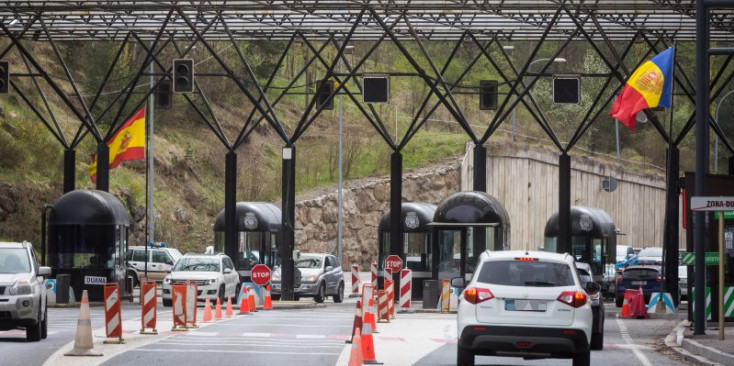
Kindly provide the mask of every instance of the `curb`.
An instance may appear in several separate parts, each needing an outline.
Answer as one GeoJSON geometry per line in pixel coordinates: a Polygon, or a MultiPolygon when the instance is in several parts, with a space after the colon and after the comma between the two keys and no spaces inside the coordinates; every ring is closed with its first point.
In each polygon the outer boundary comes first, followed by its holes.
{"type": "MultiPolygon", "coordinates": [[[[683,320],[674,328],[664,340],[665,345],[674,353],[686,361],[702,366],[724,366],[724,364],[712,361],[700,354],[699,350],[695,349],[696,345],[702,347],[709,348],[701,345],[697,342],[685,339],[683,335],[685,331],[691,324],[688,320],[683,320]]],[[[717,350],[712,350],[721,353],[723,353],[717,350]]]]}
{"type": "MultiPolygon", "coordinates": [[[[660,314],[654,313],[648,313],[648,319],[679,319],[683,320],[687,317],[687,313],[678,313],[670,314],[664,313],[660,314]]],[[[613,311],[605,311],[605,317],[615,318],[619,318],[619,312],[613,311]]]]}
{"type": "Polygon", "coordinates": [[[326,304],[320,304],[313,302],[314,303],[302,302],[295,302],[297,301],[289,302],[273,301],[273,310],[298,310],[307,309],[322,308],[326,308],[326,304]]]}
{"type": "Polygon", "coordinates": [[[713,360],[712,365],[734,365],[734,357],[730,354],[720,351],[717,349],[703,345],[695,340],[687,339],[683,339],[681,346],[686,350],[708,360],[713,360]]]}

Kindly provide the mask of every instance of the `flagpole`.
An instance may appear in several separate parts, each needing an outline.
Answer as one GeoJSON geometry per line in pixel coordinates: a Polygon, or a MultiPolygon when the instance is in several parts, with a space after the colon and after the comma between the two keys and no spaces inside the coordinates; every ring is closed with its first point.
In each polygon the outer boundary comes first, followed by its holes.
{"type": "MultiPolygon", "coordinates": [[[[154,135],[154,115],[155,93],[151,93],[148,102],[148,109],[146,123],[146,149],[147,147],[146,162],[147,167],[146,172],[146,236],[147,242],[145,246],[146,250],[145,274],[147,279],[148,255],[147,249],[149,243],[154,242],[155,238],[154,205],[154,161],[153,157],[154,153],[153,139],[154,135]]],[[[155,83],[154,76],[155,71],[153,61],[150,64],[150,89],[154,88],[155,83]]]]}

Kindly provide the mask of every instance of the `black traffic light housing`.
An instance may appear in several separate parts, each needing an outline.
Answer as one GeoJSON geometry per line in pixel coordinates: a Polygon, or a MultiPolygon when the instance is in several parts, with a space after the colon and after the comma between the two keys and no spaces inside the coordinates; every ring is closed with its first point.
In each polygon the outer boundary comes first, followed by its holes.
{"type": "Polygon", "coordinates": [[[480,110],[496,110],[498,105],[498,82],[495,80],[480,80],[480,110]]]}
{"type": "Polygon", "coordinates": [[[368,103],[383,104],[389,102],[389,88],[390,90],[389,78],[386,76],[373,75],[371,76],[364,76],[362,81],[363,83],[363,103],[368,103]]]}
{"type": "Polygon", "coordinates": [[[165,79],[159,82],[156,88],[155,97],[156,107],[162,109],[170,109],[172,106],[172,99],[171,80],[165,79]]]}
{"type": "Polygon", "coordinates": [[[580,101],[580,81],[579,77],[573,76],[568,77],[555,77],[553,81],[553,99],[554,103],[563,104],[578,104],[580,101]]]}
{"type": "Polygon", "coordinates": [[[194,64],[192,59],[173,59],[173,93],[190,93],[194,91],[194,64]]]}
{"type": "Polygon", "coordinates": [[[332,81],[328,79],[324,79],[319,82],[318,87],[316,94],[317,102],[317,106],[321,106],[322,110],[334,110],[334,98],[331,98],[328,103],[324,104],[333,91],[334,90],[334,86],[332,81]]]}
{"type": "Polygon", "coordinates": [[[8,93],[9,91],[9,75],[10,77],[9,68],[9,62],[7,61],[0,61],[0,93],[8,93]]]}

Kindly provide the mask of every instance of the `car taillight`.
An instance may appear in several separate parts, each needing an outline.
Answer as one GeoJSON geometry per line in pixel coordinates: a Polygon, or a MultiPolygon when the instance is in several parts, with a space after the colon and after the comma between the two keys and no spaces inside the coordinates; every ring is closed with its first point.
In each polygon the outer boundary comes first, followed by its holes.
{"type": "Polygon", "coordinates": [[[657,276],[656,279],[657,282],[662,282],[662,278],[661,276],[657,276]]]}
{"type": "Polygon", "coordinates": [[[464,292],[464,296],[465,300],[472,304],[476,304],[494,298],[494,296],[489,289],[479,288],[471,287],[473,288],[467,288],[464,292]]]}
{"type": "Polygon", "coordinates": [[[584,292],[580,291],[567,291],[562,293],[557,299],[559,301],[566,304],[576,308],[580,307],[587,303],[588,297],[584,292]]]}
{"type": "Polygon", "coordinates": [[[619,275],[618,277],[617,275],[616,281],[618,284],[622,282],[623,280],[623,276],[619,275]]]}
{"type": "Polygon", "coordinates": [[[520,261],[538,261],[538,258],[530,257],[516,257],[515,260],[520,261]]]}

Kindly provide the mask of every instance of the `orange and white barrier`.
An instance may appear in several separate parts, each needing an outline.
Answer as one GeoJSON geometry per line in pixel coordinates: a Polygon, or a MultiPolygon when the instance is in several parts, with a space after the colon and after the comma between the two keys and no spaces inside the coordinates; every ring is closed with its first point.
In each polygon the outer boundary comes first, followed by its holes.
{"type": "Polygon", "coordinates": [[[412,271],[409,269],[401,269],[400,287],[399,304],[400,311],[405,311],[409,310],[411,306],[412,286],[412,271]]]}
{"type": "Polygon", "coordinates": [[[197,328],[197,313],[198,291],[198,286],[197,281],[187,281],[186,286],[187,286],[186,295],[186,314],[185,318],[186,322],[186,326],[189,328],[197,328]]]}
{"type": "Polygon", "coordinates": [[[371,282],[373,289],[379,288],[378,287],[378,282],[377,284],[378,278],[378,267],[376,262],[371,263],[371,282]]]}
{"type": "Polygon", "coordinates": [[[253,286],[249,286],[249,299],[250,311],[253,312],[258,312],[257,307],[256,294],[253,286]]]}
{"type": "Polygon", "coordinates": [[[183,283],[172,285],[173,324],[172,331],[184,331],[188,330],[186,326],[186,299],[187,285],[183,283]]]}
{"type": "Polygon", "coordinates": [[[249,292],[247,288],[246,287],[242,287],[239,295],[240,307],[239,314],[242,315],[246,314],[250,314],[250,307],[249,292]]]}
{"type": "Polygon", "coordinates": [[[352,295],[357,295],[359,292],[360,281],[359,272],[359,265],[353,264],[355,265],[351,265],[352,288],[352,295]]]}
{"type": "Polygon", "coordinates": [[[388,312],[391,319],[395,319],[395,294],[394,287],[395,289],[395,284],[391,276],[390,279],[385,287],[386,293],[387,291],[388,308],[388,312]]]}
{"type": "Polygon", "coordinates": [[[389,312],[389,302],[388,298],[387,291],[383,290],[377,290],[378,302],[378,322],[389,322],[390,317],[389,312]]]}
{"type": "Polygon", "coordinates": [[[105,319],[105,326],[107,339],[103,342],[109,344],[120,344],[125,342],[122,336],[121,308],[120,303],[120,291],[119,284],[115,283],[108,283],[104,285],[105,319]]]}
{"type": "Polygon", "coordinates": [[[377,311],[373,310],[374,304],[373,296],[374,289],[370,283],[365,283],[362,287],[362,305],[363,323],[370,323],[372,327],[371,329],[376,332],[376,312],[377,311]]]}
{"type": "Polygon", "coordinates": [[[157,317],[157,282],[153,281],[145,281],[141,283],[140,300],[142,313],[141,318],[141,327],[140,334],[158,334],[156,327],[157,317]]]}
{"type": "Polygon", "coordinates": [[[440,309],[441,312],[450,312],[450,297],[451,293],[450,286],[450,280],[442,280],[441,288],[441,292],[440,303],[441,304],[440,309]]]}
{"type": "Polygon", "coordinates": [[[272,300],[270,290],[270,285],[268,284],[265,288],[265,294],[263,308],[265,310],[271,310],[273,309],[272,304],[272,300]]]}

